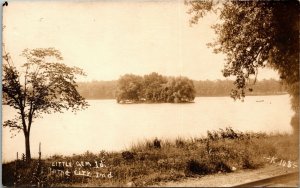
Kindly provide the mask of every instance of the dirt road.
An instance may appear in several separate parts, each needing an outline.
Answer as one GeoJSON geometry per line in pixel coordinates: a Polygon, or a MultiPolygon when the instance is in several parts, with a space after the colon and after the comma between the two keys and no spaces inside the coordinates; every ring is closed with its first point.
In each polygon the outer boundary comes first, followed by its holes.
{"type": "MultiPolygon", "coordinates": [[[[290,168],[279,166],[274,164],[272,165],[268,165],[263,168],[254,170],[238,170],[232,173],[223,173],[205,176],[197,178],[189,178],[185,180],[177,182],[169,182],[160,184],[159,186],[174,187],[231,187],[268,178],[275,176],[281,175],[298,171],[298,168],[290,168]]],[[[299,187],[299,175],[296,179],[295,177],[288,179],[284,179],[287,181],[278,182],[271,186],[284,187],[299,187]]]]}

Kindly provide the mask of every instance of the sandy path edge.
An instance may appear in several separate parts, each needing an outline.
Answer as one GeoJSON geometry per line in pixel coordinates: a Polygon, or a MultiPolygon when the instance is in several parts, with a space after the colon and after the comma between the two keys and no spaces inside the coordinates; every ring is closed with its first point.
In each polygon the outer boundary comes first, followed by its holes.
{"type": "MultiPolygon", "coordinates": [[[[230,187],[235,186],[246,183],[276,176],[298,171],[298,168],[288,168],[273,164],[268,164],[263,167],[258,169],[252,170],[249,169],[245,170],[238,170],[234,172],[230,173],[223,173],[208,175],[202,177],[192,178],[188,178],[181,181],[174,181],[161,183],[155,186],[170,187],[230,187]]],[[[299,181],[297,182],[293,182],[293,184],[288,186],[294,186],[299,187],[299,181]]]]}

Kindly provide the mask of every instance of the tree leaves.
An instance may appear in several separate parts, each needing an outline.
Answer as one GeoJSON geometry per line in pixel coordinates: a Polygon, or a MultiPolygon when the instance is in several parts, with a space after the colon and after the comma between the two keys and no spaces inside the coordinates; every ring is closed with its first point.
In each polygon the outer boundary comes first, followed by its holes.
{"type": "Polygon", "coordinates": [[[172,103],[177,102],[189,102],[194,100],[195,96],[195,91],[193,81],[185,77],[165,77],[154,72],[150,74],[143,77],[130,74],[123,75],[118,81],[117,92],[117,102],[124,102],[128,101],[133,102],[168,102],[172,103]]]}
{"type": "MultiPolygon", "coordinates": [[[[216,41],[208,45],[214,48],[215,53],[224,53],[226,56],[226,62],[222,72],[225,77],[232,76],[236,76],[235,87],[232,91],[231,96],[235,99],[243,98],[249,82],[251,75],[256,77],[258,73],[258,67],[263,67],[267,66],[273,68],[278,71],[280,77],[288,87],[288,91],[292,98],[292,108],[299,114],[299,10],[300,6],[299,1],[294,0],[288,1],[220,1],[209,0],[207,1],[193,0],[185,2],[190,8],[190,14],[192,14],[191,23],[194,24],[209,11],[218,12],[221,21],[215,25],[213,27],[217,35],[216,41]]],[[[296,132],[299,132],[299,124],[295,124],[296,132]]]]}
{"type": "Polygon", "coordinates": [[[10,65],[8,61],[7,55],[4,55],[3,59],[7,62],[3,64],[3,73],[2,78],[3,88],[3,97],[7,104],[19,110],[20,119],[22,120],[22,126],[16,124],[16,120],[10,120],[5,123],[5,126],[13,128],[23,129],[24,133],[29,131],[34,118],[40,117],[44,113],[49,113],[62,112],[70,109],[74,112],[78,110],[85,109],[88,105],[82,96],[78,93],[75,79],[77,75],[85,75],[81,68],[75,67],[69,67],[59,61],[63,59],[60,52],[53,48],[40,48],[32,50],[26,49],[21,54],[26,58],[27,62],[23,64],[21,73],[17,71],[16,67],[10,65]],[[51,60],[52,62],[46,61],[51,60]],[[20,79],[23,83],[21,84],[20,79]]]}
{"type": "Polygon", "coordinates": [[[185,2],[189,5],[192,16],[191,22],[196,23],[204,15],[209,11],[218,11],[221,22],[213,26],[217,35],[217,40],[208,46],[213,47],[216,53],[222,53],[226,54],[226,62],[223,71],[223,75],[227,77],[232,75],[236,77],[236,95],[232,97],[239,97],[243,96],[248,82],[251,75],[256,76],[258,67],[265,67],[266,63],[277,70],[283,79],[290,85],[294,82],[298,82],[299,76],[299,58],[297,55],[299,50],[298,37],[299,30],[298,15],[299,2],[295,1],[284,2],[262,1],[224,1],[224,2],[209,0],[211,1],[191,1],[185,2]]]}

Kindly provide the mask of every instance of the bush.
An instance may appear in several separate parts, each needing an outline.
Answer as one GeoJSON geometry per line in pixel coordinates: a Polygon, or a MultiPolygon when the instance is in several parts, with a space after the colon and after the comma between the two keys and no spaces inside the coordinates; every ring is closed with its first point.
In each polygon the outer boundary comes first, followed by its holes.
{"type": "Polygon", "coordinates": [[[155,138],[153,142],[154,149],[155,148],[160,149],[161,147],[161,141],[156,138],[155,138]]]}
{"type": "Polygon", "coordinates": [[[123,152],[122,153],[122,157],[126,160],[130,160],[134,159],[134,153],[133,153],[129,151],[125,151],[123,152]]]}
{"type": "Polygon", "coordinates": [[[202,175],[211,173],[211,166],[209,166],[209,163],[205,162],[201,162],[201,163],[198,161],[194,159],[190,159],[192,160],[187,161],[186,166],[186,170],[188,174],[189,174],[189,173],[202,175]]]}

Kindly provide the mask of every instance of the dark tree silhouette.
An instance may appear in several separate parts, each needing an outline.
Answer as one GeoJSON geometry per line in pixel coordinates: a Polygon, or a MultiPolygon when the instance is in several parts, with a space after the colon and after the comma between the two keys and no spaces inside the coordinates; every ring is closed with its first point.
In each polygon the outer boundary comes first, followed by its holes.
{"type": "Polygon", "coordinates": [[[262,67],[270,67],[278,71],[282,80],[287,86],[287,90],[292,97],[291,101],[292,107],[295,112],[295,116],[293,117],[292,124],[295,133],[299,133],[299,2],[295,0],[287,1],[227,1],[209,0],[203,1],[191,0],[187,0],[186,3],[190,8],[189,12],[192,16],[190,23],[194,24],[198,23],[198,20],[209,12],[214,12],[218,14],[220,22],[216,23],[213,27],[217,35],[216,41],[208,45],[214,48],[215,53],[224,53],[226,56],[226,62],[223,71],[224,77],[232,76],[236,76],[235,85],[235,89],[232,90],[231,95],[234,99],[244,98],[246,90],[252,91],[253,82],[249,82],[251,74],[255,79],[258,72],[258,68],[262,67]]]}
{"type": "Polygon", "coordinates": [[[41,117],[43,113],[47,114],[57,112],[62,112],[69,109],[75,111],[86,108],[88,105],[82,96],[77,92],[75,78],[76,75],[84,75],[83,71],[79,68],[75,67],[69,67],[59,62],[63,59],[60,52],[53,48],[41,48],[31,50],[25,49],[22,54],[27,60],[19,69],[23,71],[18,71],[9,54],[4,51],[3,60],[2,89],[4,103],[16,109],[18,112],[14,119],[8,120],[4,122],[3,126],[11,128],[13,130],[23,131],[25,138],[26,159],[29,163],[31,159],[30,146],[30,133],[33,121],[36,117],[41,117]]]}

